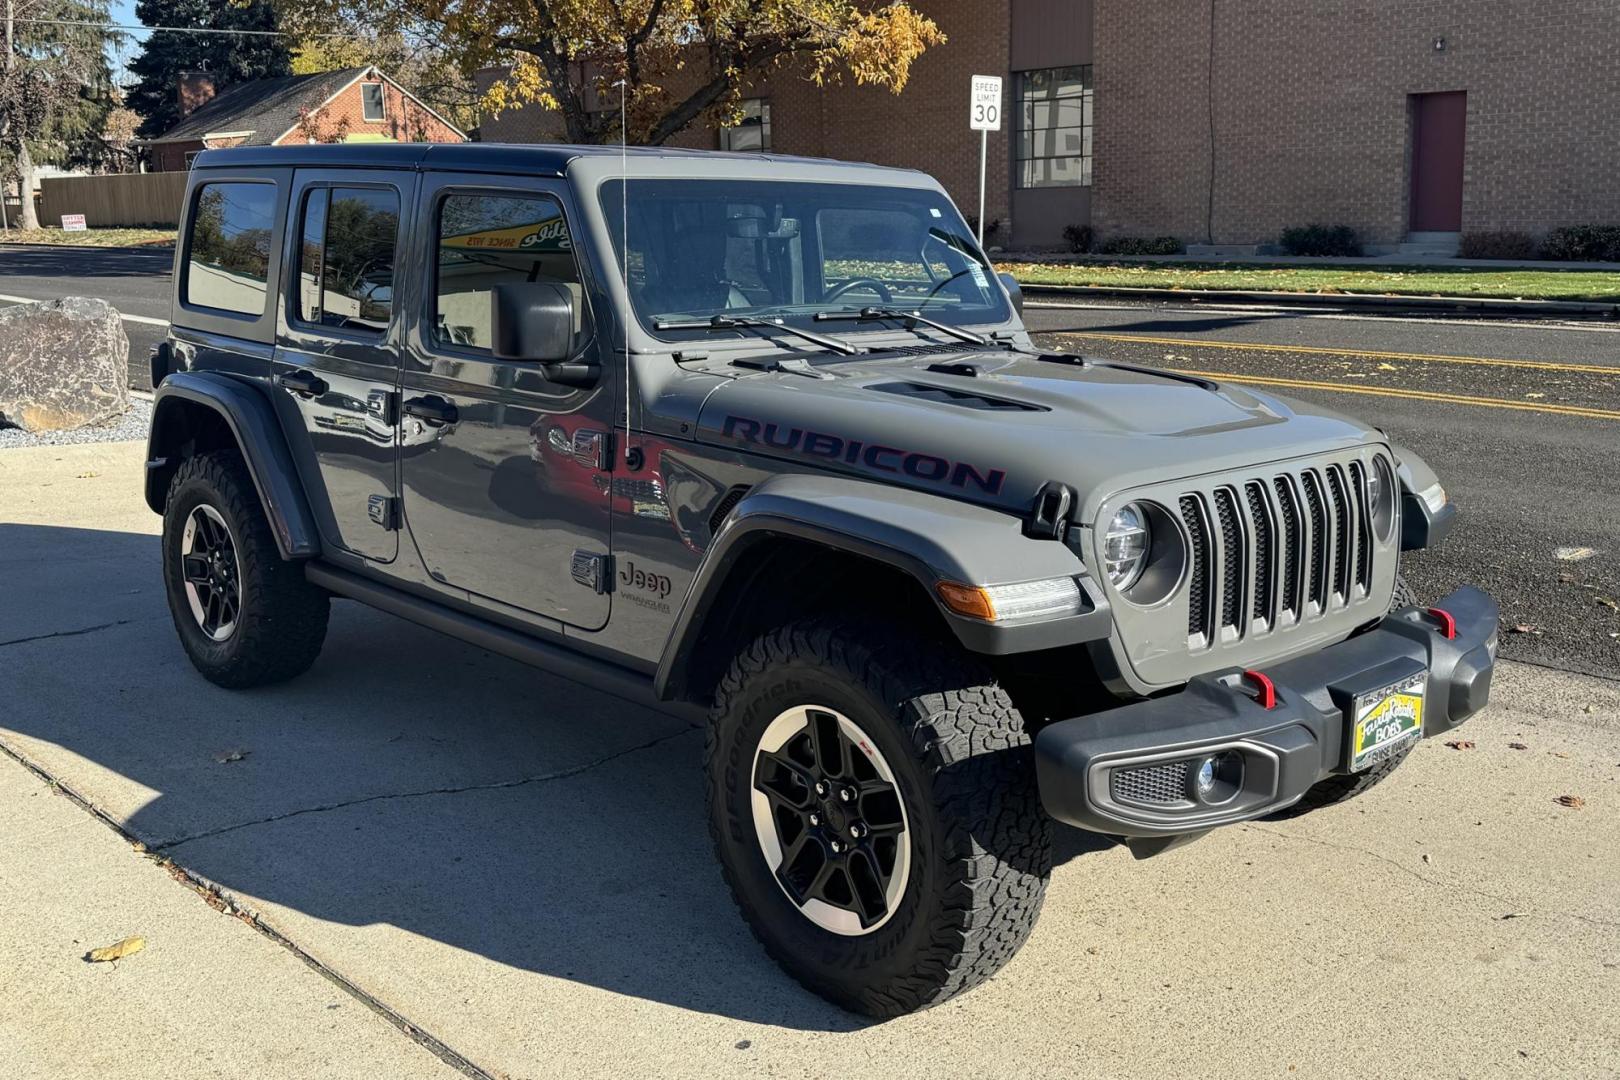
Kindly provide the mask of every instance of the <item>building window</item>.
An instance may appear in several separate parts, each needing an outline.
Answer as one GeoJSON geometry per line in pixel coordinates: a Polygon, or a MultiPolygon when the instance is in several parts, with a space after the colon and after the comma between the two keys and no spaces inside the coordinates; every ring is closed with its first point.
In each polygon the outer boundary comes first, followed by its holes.
{"type": "Polygon", "coordinates": [[[741,101],[742,120],[737,126],[720,128],[720,149],[728,151],[746,151],[767,152],[771,150],[771,106],[767,99],[751,98],[741,101]]]}
{"type": "Polygon", "coordinates": [[[363,119],[368,122],[379,122],[385,120],[384,103],[384,86],[380,83],[366,83],[361,86],[362,94],[363,119]]]}
{"type": "Polygon", "coordinates": [[[1092,69],[1089,65],[1021,72],[1016,77],[1018,128],[1016,154],[1018,187],[1090,186],[1092,177],[1093,99],[1092,69]]]}

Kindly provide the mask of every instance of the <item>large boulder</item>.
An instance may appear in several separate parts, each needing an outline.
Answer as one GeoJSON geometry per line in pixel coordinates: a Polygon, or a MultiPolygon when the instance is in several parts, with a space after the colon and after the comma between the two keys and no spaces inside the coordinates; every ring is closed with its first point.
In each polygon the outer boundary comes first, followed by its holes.
{"type": "Polygon", "coordinates": [[[0,422],[32,432],[72,429],[118,417],[128,409],[128,341],[118,311],[100,299],[70,297],[59,300],[0,308],[0,422]]]}

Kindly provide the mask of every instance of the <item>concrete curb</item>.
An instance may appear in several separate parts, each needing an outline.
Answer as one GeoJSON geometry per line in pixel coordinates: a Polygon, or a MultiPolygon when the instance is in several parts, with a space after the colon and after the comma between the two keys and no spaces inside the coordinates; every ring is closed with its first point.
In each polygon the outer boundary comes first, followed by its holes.
{"type": "Polygon", "coordinates": [[[1019,283],[1026,297],[1119,298],[1213,304],[1257,305],[1301,305],[1334,309],[1352,309],[1385,314],[1455,314],[1524,319],[1587,319],[1620,320],[1620,303],[1523,300],[1482,298],[1403,296],[1344,293],[1310,293],[1275,291],[1213,290],[1052,285],[1019,283]]]}
{"type": "Polygon", "coordinates": [[[9,241],[0,239],[0,250],[37,251],[58,252],[62,251],[79,252],[142,253],[150,253],[160,251],[172,253],[175,245],[173,241],[164,241],[140,245],[101,245],[47,244],[9,241]]]}

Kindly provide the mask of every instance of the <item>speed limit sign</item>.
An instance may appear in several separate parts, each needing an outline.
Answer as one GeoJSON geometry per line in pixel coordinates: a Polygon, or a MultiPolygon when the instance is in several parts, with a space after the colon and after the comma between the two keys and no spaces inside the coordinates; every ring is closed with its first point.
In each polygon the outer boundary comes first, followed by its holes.
{"type": "Polygon", "coordinates": [[[974,75],[971,81],[970,129],[980,131],[999,131],[1001,127],[1002,97],[1002,78],[998,76],[986,76],[974,75]]]}

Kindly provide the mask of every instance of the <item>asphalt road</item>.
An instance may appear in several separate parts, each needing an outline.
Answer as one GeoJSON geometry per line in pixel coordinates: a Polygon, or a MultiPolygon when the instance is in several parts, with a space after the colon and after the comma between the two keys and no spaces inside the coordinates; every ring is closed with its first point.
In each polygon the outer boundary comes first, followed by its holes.
{"type": "Polygon", "coordinates": [[[770,962],[735,912],[712,856],[702,811],[701,732],[684,721],[608,697],[352,603],[337,603],[323,653],[309,673],[284,685],[231,694],[202,680],[182,656],[164,601],[154,516],[140,499],[141,445],[124,443],[0,451],[0,1072],[8,1080],[450,1076],[539,1080],[543,1077],[1028,1078],[1595,1078],[1620,1076],[1620,684],[1506,661],[1497,671],[1491,706],[1456,733],[1457,749],[1432,739],[1365,798],[1298,817],[1238,825],[1144,862],[1092,835],[1060,829],[1042,918],[1022,952],[989,983],[940,1007],[878,1025],[841,1012],[798,987],[770,962]],[[140,934],[146,950],[114,964],[82,963],[84,949],[140,934]]]}
{"type": "MultiPolygon", "coordinates": [[[[1441,549],[1408,556],[1405,569],[1421,596],[1437,598],[1463,582],[1481,585],[1499,599],[1505,616],[1504,656],[1573,671],[1620,678],[1620,592],[1620,328],[1599,324],[1562,324],[1325,314],[1314,310],[1200,308],[1174,301],[1161,304],[1106,303],[1062,306],[1032,297],[1025,316],[1047,346],[1251,382],[1269,391],[1318,402],[1376,423],[1431,463],[1461,509],[1457,530],[1441,549]]],[[[167,248],[113,251],[0,246],[0,299],[100,295],[128,316],[160,322],[168,317],[172,252],[167,248]]],[[[162,325],[130,321],[132,386],[147,386],[147,349],[163,337],[162,325]]]]}

